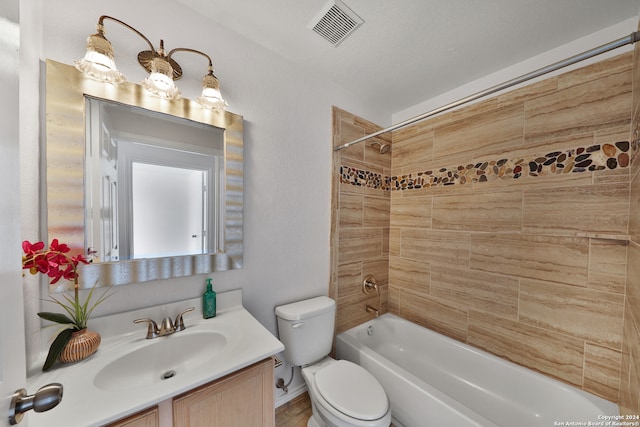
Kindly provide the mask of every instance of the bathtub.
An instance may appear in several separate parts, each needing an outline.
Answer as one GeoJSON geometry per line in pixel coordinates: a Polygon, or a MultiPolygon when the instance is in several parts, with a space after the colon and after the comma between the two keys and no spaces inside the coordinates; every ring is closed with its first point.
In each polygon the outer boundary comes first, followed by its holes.
{"type": "Polygon", "coordinates": [[[349,360],[362,366],[374,375],[385,389],[391,401],[393,422],[398,427],[522,427],[616,425],[620,421],[618,405],[439,334],[391,314],[385,315],[337,335],[336,358],[349,360]]]}

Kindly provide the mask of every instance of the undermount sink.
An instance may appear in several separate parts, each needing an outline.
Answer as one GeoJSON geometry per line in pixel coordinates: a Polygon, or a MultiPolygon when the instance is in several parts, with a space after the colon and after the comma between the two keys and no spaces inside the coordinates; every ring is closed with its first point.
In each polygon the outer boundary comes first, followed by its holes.
{"type": "Polygon", "coordinates": [[[146,340],[143,347],[137,348],[116,358],[98,371],[94,378],[94,385],[98,388],[109,391],[117,391],[145,387],[152,385],[161,381],[168,381],[190,370],[198,369],[209,362],[227,346],[227,339],[223,334],[211,331],[203,331],[191,332],[187,330],[163,337],[146,340]]]}

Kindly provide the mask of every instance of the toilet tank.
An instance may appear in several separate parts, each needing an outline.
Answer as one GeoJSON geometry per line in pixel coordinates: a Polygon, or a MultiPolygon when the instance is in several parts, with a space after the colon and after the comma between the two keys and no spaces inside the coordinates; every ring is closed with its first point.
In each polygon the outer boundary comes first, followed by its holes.
{"type": "Polygon", "coordinates": [[[331,351],[333,341],[336,305],[334,300],[324,296],[313,298],[276,307],[275,312],[277,317],[279,337],[285,347],[283,354],[284,359],[289,363],[295,366],[305,366],[313,363],[327,356],[331,351]]]}

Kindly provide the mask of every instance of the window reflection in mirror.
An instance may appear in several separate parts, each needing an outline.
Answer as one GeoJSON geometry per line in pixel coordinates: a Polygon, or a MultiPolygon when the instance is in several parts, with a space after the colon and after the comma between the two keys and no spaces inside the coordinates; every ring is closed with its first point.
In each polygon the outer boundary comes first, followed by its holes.
{"type": "Polygon", "coordinates": [[[95,261],[103,262],[145,258],[203,254],[224,250],[219,245],[224,219],[223,203],[224,191],[221,181],[224,176],[224,146],[223,131],[213,126],[187,120],[177,120],[171,116],[87,96],[86,113],[85,205],[86,209],[85,232],[86,245],[95,261]]]}

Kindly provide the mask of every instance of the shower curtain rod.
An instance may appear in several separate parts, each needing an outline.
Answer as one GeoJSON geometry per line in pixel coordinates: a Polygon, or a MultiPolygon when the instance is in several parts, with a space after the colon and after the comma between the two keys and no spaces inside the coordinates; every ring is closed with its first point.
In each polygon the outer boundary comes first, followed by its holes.
{"type": "Polygon", "coordinates": [[[338,151],[382,134],[405,127],[440,113],[516,85],[587,59],[629,44],[633,44],[640,41],[640,31],[636,31],[627,36],[571,57],[515,78],[503,83],[473,94],[443,106],[401,122],[379,131],[367,135],[334,148],[334,151],[338,151]]]}

